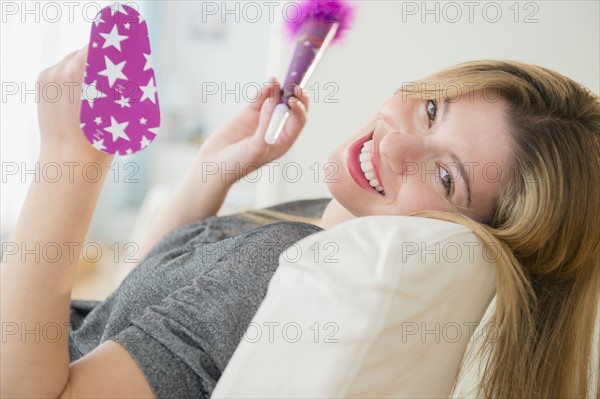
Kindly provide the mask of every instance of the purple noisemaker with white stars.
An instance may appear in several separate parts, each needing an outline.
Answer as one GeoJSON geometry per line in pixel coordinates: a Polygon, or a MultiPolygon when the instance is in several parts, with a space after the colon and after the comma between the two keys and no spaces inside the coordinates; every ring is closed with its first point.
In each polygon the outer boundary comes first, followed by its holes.
{"type": "Polygon", "coordinates": [[[286,21],[286,28],[288,33],[295,37],[295,45],[285,81],[281,93],[281,97],[273,112],[265,137],[266,143],[273,144],[282,131],[289,116],[290,107],[287,103],[294,94],[294,90],[296,86],[304,88],[329,44],[340,39],[343,32],[348,29],[354,14],[353,8],[346,2],[339,0],[311,0],[302,2],[299,8],[301,12],[292,20],[286,21]]]}
{"type": "Polygon", "coordinates": [[[102,8],[92,23],[85,74],[82,88],[80,121],[84,135],[94,148],[109,154],[130,155],[146,148],[156,138],[160,125],[160,112],[154,71],[152,67],[150,45],[146,23],[136,9],[116,2],[113,6],[102,8]]]}

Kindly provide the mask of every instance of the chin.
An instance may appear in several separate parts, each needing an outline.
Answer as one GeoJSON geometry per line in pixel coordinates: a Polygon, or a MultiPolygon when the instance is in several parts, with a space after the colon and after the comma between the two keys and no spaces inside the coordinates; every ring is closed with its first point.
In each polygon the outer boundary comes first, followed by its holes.
{"type": "Polygon", "coordinates": [[[336,202],[338,207],[343,208],[348,212],[352,214],[352,216],[357,217],[364,216],[368,215],[368,212],[365,212],[365,205],[363,202],[362,204],[357,201],[356,193],[350,193],[340,187],[339,183],[328,183],[328,189],[335,202],[336,202]]]}

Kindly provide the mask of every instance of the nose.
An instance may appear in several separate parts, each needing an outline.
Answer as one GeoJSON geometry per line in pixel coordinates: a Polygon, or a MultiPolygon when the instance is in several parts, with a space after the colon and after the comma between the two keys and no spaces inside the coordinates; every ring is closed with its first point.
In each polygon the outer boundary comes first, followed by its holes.
{"type": "Polygon", "coordinates": [[[401,175],[415,170],[423,162],[427,147],[426,139],[420,134],[416,134],[401,130],[389,128],[379,143],[379,150],[382,161],[387,161],[393,173],[401,175]]]}

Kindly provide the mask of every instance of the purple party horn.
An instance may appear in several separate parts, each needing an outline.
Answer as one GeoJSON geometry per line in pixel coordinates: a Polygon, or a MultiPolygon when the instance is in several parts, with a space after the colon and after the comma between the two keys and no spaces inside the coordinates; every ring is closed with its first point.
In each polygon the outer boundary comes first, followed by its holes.
{"type": "Polygon", "coordinates": [[[280,99],[273,112],[265,137],[266,143],[271,144],[275,142],[282,131],[290,114],[290,109],[287,103],[294,94],[294,90],[296,86],[304,88],[329,45],[341,38],[343,32],[348,29],[354,14],[354,9],[346,2],[339,0],[313,0],[304,2],[300,7],[300,16],[293,21],[289,21],[285,26],[289,34],[295,36],[295,45],[280,99]]]}
{"type": "Polygon", "coordinates": [[[94,148],[109,154],[129,155],[144,149],[156,138],[160,125],[160,112],[154,71],[152,65],[147,25],[138,12],[129,6],[116,3],[112,6],[103,8],[98,14],[92,23],[86,68],[82,88],[80,121],[84,135],[94,148]]]}

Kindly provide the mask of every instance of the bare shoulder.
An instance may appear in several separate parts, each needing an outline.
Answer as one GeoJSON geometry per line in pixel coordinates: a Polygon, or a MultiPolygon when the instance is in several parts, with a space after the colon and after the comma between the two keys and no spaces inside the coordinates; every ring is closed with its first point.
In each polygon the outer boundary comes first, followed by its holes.
{"type": "Polygon", "coordinates": [[[154,393],[144,375],[127,350],[117,343],[109,340],[100,345],[87,355],[71,364],[69,381],[59,398],[155,398],[154,393]]]}

